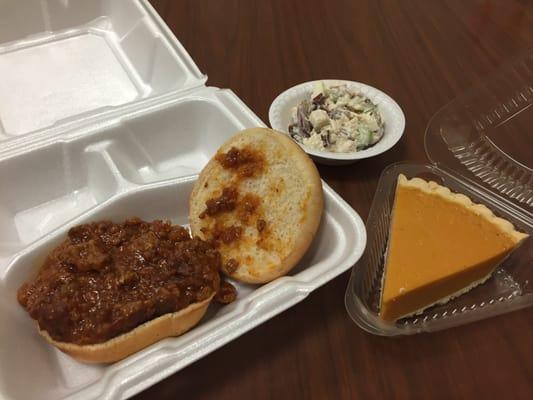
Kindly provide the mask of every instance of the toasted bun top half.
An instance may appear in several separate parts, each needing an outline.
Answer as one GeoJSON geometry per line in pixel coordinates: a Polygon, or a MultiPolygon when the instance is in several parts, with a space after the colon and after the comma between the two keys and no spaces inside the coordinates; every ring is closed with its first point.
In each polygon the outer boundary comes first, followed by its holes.
{"type": "Polygon", "coordinates": [[[206,240],[216,240],[222,255],[224,272],[235,279],[250,283],[261,283],[270,281],[289,272],[299,261],[310,245],[320,223],[324,203],[321,179],[315,165],[304,151],[286,135],[266,128],[252,128],[240,132],[224,143],[202,171],[194,187],[190,198],[189,217],[192,233],[206,240]]]}

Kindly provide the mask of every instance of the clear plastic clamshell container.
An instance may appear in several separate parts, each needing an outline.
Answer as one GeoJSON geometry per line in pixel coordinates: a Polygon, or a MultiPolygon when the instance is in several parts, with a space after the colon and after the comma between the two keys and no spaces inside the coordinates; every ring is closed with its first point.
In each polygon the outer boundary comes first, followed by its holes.
{"type": "Polygon", "coordinates": [[[417,176],[427,180],[433,180],[469,197],[475,202],[484,204],[496,214],[512,222],[518,230],[533,235],[533,172],[531,168],[533,139],[533,52],[520,59],[443,108],[430,121],[425,136],[425,148],[431,164],[421,165],[402,163],[389,166],[381,176],[367,222],[368,234],[367,249],[358,263],[354,266],[345,299],[348,313],[360,327],[374,334],[390,336],[436,331],[533,305],[533,240],[529,238],[499,266],[491,278],[483,284],[443,305],[432,306],[422,314],[390,324],[383,322],[378,315],[382,281],[397,177],[401,172],[410,178],[417,176]]]}
{"type": "Polygon", "coordinates": [[[20,285],[34,273],[48,252],[63,239],[70,226],[106,218],[118,222],[134,215],[147,220],[167,219],[184,226],[188,221],[188,198],[197,174],[222,143],[236,132],[245,128],[265,125],[230,91],[204,86],[206,78],[146,0],[28,0],[0,2],[0,184],[0,393],[1,399],[118,399],[127,398],[189,364],[305,298],[310,292],[349,268],[360,258],[366,243],[366,228],[357,213],[324,183],[325,211],[319,231],[310,249],[290,275],[261,286],[237,284],[238,300],[225,307],[212,305],[200,324],[182,336],[163,340],[119,362],[108,365],[89,365],[78,362],[47,344],[38,333],[34,322],[17,303],[16,292],[20,285]]]}

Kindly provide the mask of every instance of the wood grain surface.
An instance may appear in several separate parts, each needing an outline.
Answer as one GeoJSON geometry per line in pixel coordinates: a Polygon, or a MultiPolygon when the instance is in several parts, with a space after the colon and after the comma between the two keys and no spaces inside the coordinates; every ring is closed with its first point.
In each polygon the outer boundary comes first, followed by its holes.
{"type": "MultiPolygon", "coordinates": [[[[203,72],[209,76],[208,85],[233,89],[267,124],[269,104],[280,92],[297,83],[320,78],[336,78],[360,81],[381,89],[394,98],[404,110],[407,123],[404,137],[392,150],[380,156],[345,167],[320,167],[321,176],[366,219],[380,173],[388,164],[402,160],[427,161],[423,146],[423,135],[430,117],[442,106],[510,58],[533,49],[533,2],[524,0],[492,1],[359,0],[331,1],[308,0],[302,1],[193,0],[189,1],[153,0],[153,4],[203,72]]],[[[315,292],[299,304],[190,366],[139,394],[137,399],[383,399],[421,398],[426,399],[533,399],[533,308],[436,333],[396,338],[375,337],[362,331],[349,319],[344,306],[344,294],[350,273],[345,273],[315,292]]],[[[530,149],[527,164],[533,165],[533,156],[530,149]]]]}

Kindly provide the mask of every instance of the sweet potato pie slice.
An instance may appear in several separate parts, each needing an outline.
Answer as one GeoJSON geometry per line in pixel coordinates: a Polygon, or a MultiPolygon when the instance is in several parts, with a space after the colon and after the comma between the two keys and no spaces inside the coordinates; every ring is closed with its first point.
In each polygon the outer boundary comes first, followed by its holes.
{"type": "Polygon", "coordinates": [[[384,321],[395,321],[403,317],[419,313],[432,305],[445,302],[464,293],[488,279],[498,264],[529,235],[516,231],[511,222],[495,216],[485,205],[474,204],[466,195],[452,192],[447,188],[432,181],[428,182],[419,178],[407,179],[404,175],[400,175],[397,183],[381,301],[380,316],[384,321]]]}

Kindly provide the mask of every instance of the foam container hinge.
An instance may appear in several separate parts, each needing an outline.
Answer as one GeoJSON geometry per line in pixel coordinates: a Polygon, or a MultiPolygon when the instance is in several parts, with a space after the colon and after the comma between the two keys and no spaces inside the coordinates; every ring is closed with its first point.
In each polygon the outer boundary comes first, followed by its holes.
{"type": "MultiPolygon", "coordinates": [[[[96,73],[100,78],[113,79],[117,70],[125,80],[145,89],[130,102],[124,98],[111,107],[98,107],[78,113],[82,109],[66,104],[65,98],[49,103],[58,94],[45,85],[46,99],[40,98],[41,88],[35,86],[35,99],[14,96],[12,102],[34,102],[13,117],[14,106],[6,96],[0,99],[1,136],[4,140],[0,149],[0,277],[0,399],[120,399],[129,397],[200,358],[305,298],[310,292],[351,267],[360,258],[366,243],[366,231],[360,216],[330,188],[324,183],[325,211],[319,231],[310,249],[290,275],[261,286],[237,284],[238,300],[227,306],[211,305],[202,322],[183,336],[163,340],[117,363],[108,365],[89,365],[78,362],[47,344],[38,334],[35,323],[16,301],[17,288],[34,273],[49,251],[64,238],[70,226],[107,218],[118,222],[134,215],[147,220],[165,219],[187,226],[189,195],[198,173],[221,144],[236,132],[245,128],[265,125],[231,91],[202,86],[205,79],[179,44],[168,32],[150,6],[145,1],[43,1],[3,2],[0,8],[0,31],[1,42],[11,42],[0,46],[0,69],[25,69],[36,53],[46,63],[46,52],[55,52],[69,63],[74,61],[63,46],[73,37],[85,52],[96,42],[93,55],[109,50],[118,59],[115,72],[96,73]],[[55,106],[54,117],[39,119],[41,111],[55,106]],[[22,121],[33,118],[35,112],[38,121],[22,121]],[[127,44],[129,36],[136,38],[127,44]]],[[[125,87],[118,85],[114,90],[122,97],[125,87]]],[[[39,73],[35,67],[26,73],[39,73]]],[[[80,68],[81,76],[90,71],[80,68]]],[[[60,78],[47,76],[58,83],[60,78]]],[[[70,84],[80,83],[77,77],[70,84]]]]}

